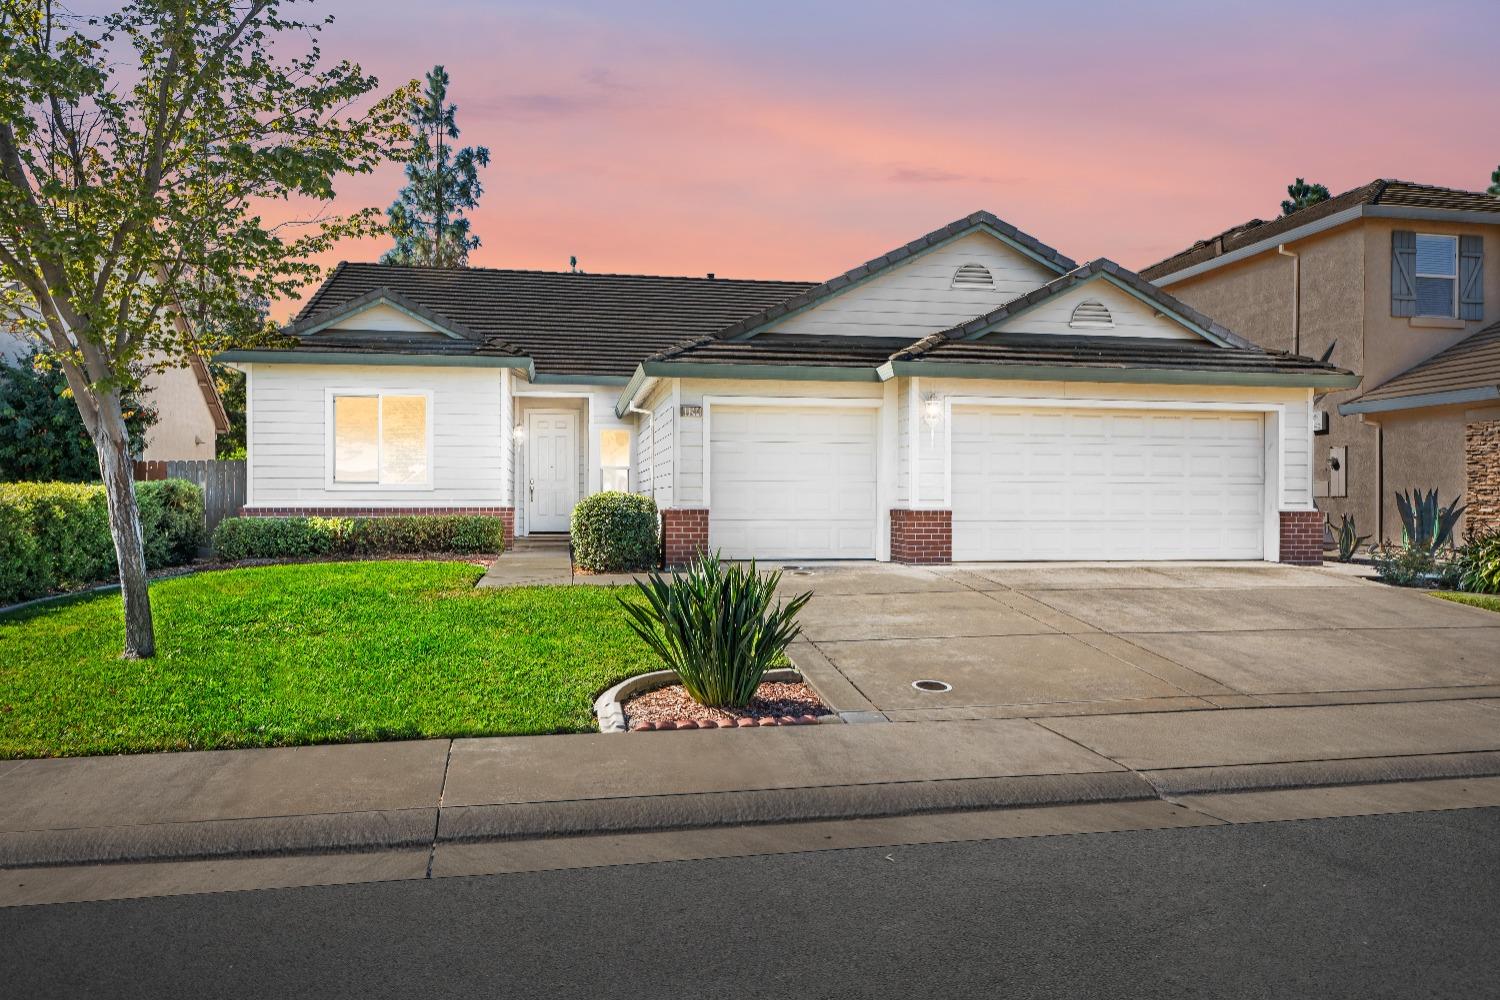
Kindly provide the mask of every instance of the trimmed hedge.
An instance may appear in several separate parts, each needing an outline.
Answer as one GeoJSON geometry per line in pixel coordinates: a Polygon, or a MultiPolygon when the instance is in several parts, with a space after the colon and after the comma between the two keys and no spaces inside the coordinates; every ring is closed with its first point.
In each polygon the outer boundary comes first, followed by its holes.
{"type": "Polygon", "coordinates": [[[631,572],[655,567],[659,561],[658,524],[657,506],[651,498],[629,493],[606,491],[586,497],[575,506],[571,519],[571,537],[577,565],[594,572],[631,572]]]}
{"type": "Polygon", "coordinates": [[[504,527],[501,518],[483,515],[405,515],[360,517],[239,517],[222,520],[213,534],[214,555],[224,561],[295,558],[326,555],[418,554],[432,552],[475,553],[498,553],[504,550],[504,527]]]}
{"type": "MultiPolygon", "coordinates": [[[[117,562],[109,526],[105,491],[102,484],[33,483],[0,483],[0,604],[18,601],[79,585],[105,580],[117,575],[117,562]]],[[[203,495],[200,487],[185,480],[137,482],[136,491],[148,568],[155,569],[191,561],[203,540],[203,495]]]]}

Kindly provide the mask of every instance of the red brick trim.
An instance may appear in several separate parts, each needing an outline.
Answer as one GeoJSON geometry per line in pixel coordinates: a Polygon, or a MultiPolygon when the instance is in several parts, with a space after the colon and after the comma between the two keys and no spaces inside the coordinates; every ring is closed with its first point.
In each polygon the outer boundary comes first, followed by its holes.
{"type": "Polygon", "coordinates": [[[668,508],[661,511],[665,561],[668,566],[684,565],[708,550],[709,511],[705,509],[678,509],[668,508]]]}
{"type": "Polygon", "coordinates": [[[240,515],[247,517],[365,517],[431,515],[483,515],[499,517],[503,520],[504,541],[507,549],[513,545],[515,534],[515,511],[514,507],[475,506],[434,507],[430,506],[394,507],[326,506],[257,506],[240,508],[240,515]]]}
{"type": "Polygon", "coordinates": [[[1324,514],[1320,510],[1294,511],[1283,511],[1279,512],[1280,536],[1279,561],[1284,564],[1317,566],[1323,562],[1324,514]]]}
{"type": "Polygon", "coordinates": [[[952,510],[916,510],[891,508],[891,557],[893,561],[909,564],[947,564],[952,562],[952,510]]]}

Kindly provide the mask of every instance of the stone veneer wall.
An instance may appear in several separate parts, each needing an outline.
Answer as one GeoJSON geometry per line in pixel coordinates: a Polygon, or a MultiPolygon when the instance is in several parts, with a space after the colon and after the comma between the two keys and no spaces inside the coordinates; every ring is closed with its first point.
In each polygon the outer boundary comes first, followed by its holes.
{"type": "Polygon", "coordinates": [[[915,510],[898,508],[891,510],[891,557],[893,561],[909,564],[947,564],[953,561],[952,532],[952,510],[915,510]]]}
{"type": "Polygon", "coordinates": [[[1466,514],[1467,531],[1471,534],[1487,529],[1500,529],[1500,420],[1485,420],[1466,424],[1465,432],[1466,514]]]}
{"type": "Polygon", "coordinates": [[[1316,566],[1323,562],[1324,524],[1325,514],[1318,510],[1304,511],[1280,511],[1280,548],[1279,562],[1287,564],[1316,566]]]}
{"type": "Polygon", "coordinates": [[[686,509],[666,508],[661,511],[665,563],[669,566],[684,565],[708,550],[709,511],[705,509],[686,509]]]}

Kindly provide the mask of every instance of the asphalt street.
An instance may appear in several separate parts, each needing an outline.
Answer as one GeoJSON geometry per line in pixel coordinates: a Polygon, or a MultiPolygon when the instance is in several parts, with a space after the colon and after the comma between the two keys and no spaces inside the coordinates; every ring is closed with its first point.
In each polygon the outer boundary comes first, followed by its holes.
{"type": "Polygon", "coordinates": [[[1500,808],[810,853],[476,877],[182,896],[0,909],[0,994],[7,998],[346,997],[1057,997],[1500,997],[1500,808]]]}

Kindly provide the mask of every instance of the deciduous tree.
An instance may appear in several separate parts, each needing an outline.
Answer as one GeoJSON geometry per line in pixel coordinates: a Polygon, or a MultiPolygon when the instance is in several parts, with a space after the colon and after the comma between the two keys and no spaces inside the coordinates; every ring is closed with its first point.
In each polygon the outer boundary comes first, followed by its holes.
{"type": "Polygon", "coordinates": [[[328,203],[340,174],[369,172],[410,141],[403,113],[415,91],[410,86],[378,99],[376,79],[348,60],[326,66],[316,38],[326,20],[302,20],[290,13],[297,0],[132,0],[105,17],[77,17],[49,0],[0,0],[0,277],[7,310],[30,325],[64,375],[98,456],[124,595],[126,656],[153,656],[155,643],[131,464],[124,402],[136,366],[169,367],[266,332],[255,304],[290,297],[318,275],[313,257],[344,237],[377,232],[379,215],[370,209],[343,216],[322,213],[293,227],[270,224],[263,216],[279,202],[328,203]]]}

